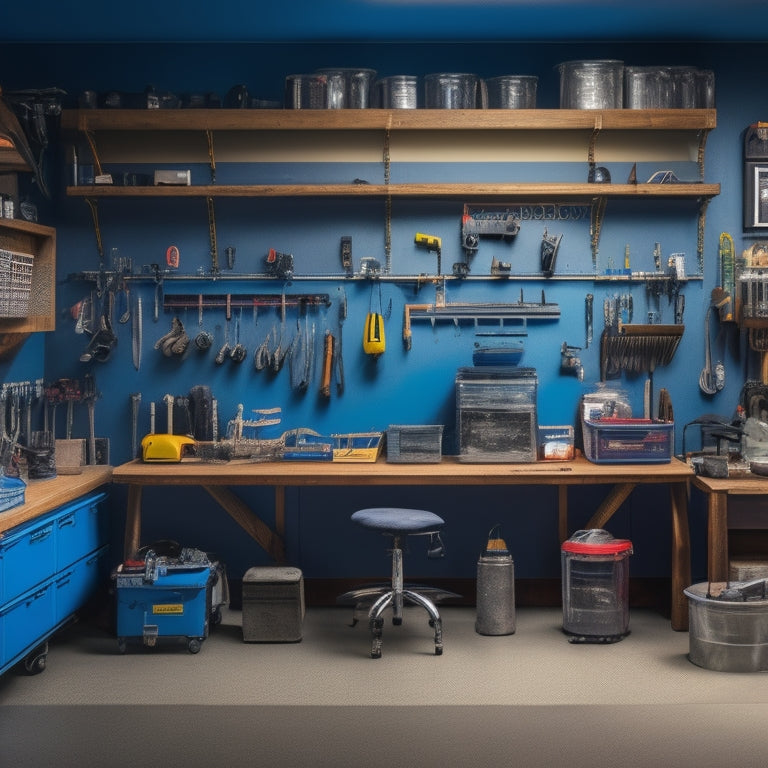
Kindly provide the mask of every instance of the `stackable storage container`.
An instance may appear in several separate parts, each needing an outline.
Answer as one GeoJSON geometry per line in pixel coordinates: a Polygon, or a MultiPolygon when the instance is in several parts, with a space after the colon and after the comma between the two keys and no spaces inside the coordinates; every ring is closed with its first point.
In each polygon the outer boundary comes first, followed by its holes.
{"type": "Polygon", "coordinates": [[[302,639],[303,620],[305,611],[303,575],[300,569],[292,567],[277,567],[265,566],[250,568],[243,577],[243,620],[242,625],[244,642],[296,642],[302,639]]]}
{"type": "Polygon", "coordinates": [[[460,461],[471,463],[535,462],[537,458],[538,431],[536,409],[537,377],[535,369],[505,366],[460,367],[456,377],[456,400],[458,455],[460,461]]]}

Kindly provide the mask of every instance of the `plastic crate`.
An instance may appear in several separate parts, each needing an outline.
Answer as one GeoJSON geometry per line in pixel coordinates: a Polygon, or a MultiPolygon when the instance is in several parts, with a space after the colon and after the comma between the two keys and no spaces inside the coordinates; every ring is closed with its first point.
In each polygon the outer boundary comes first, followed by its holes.
{"type": "Polygon", "coordinates": [[[22,505],[25,501],[25,495],[26,485],[22,479],[0,475],[0,512],[22,505]]]}
{"type": "Polygon", "coordinates": [[[595,463],[667,463],[671,462],[674,440],[674,422],[657,422],[647,419],[620,419],[606,418],[594,421],[583,420],[583,434],[584,454],[587,459],[595,463]]]}
{"type": "Polygon", "coordinates": [[[387,462],[394,463],[440,463],[442,456],[442,441],[443,425],[390,425],[387,431],[387,446],[386,453],[387,462]]]}
{"type": "Polygon", "coordinates": [[[27,317],[29,313],[29,304],[32,282],[33,256],[0,249],[0,317],[13,318],[27,317]]]}

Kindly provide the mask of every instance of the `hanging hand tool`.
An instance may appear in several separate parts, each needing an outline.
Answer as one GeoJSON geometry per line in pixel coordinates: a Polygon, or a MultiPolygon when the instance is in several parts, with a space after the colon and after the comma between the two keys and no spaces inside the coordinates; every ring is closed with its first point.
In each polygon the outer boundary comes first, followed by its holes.
{"type": "Polygon", "coordinates": [[[96,458],[95,417],[95,402],[98,395],[95,388],[95,383],[92,376],[86,375],[83,388],[83,397],[87,404],[89,425],[89,436],[88,440],[89,452],[89,464],[94,465],[97,463],[96,458]]]}
{"type": "Polygon", "coordinates": [[[540,248],[541,264],[541,270],[546,277],[551,277],[554,273],[556,260],[559,248],[563,235],[549,235],[545,227],[540,248]]]}
{"type": "Polygon", "coordinates": [[[586,334],[586,340],[585,347],[588,348],[592,342],[593,336],[593,302],[594,298],[592,293],[587,293],[585,300],[585,312],[586,334]]]}
{"type": "Polygon", "coordinates": [[[341,236],[341,260],[343,269],[348,275],[352,274],[353,265],[352,254],[352,240],[351,236],[341,236]]]}
{"type": "Polygon", "coordinates": [[[150,266],[154,273],[155,287],[154,295],[153,318],[154,323],[158,321],[159,317],[160,306],[162,302],[162,277],[160,273],[160,266],[154,263],[150,266]]]}
{"type": "Polygon", "coordinates": [[[240,328],[242,313],[242,309],[241,307],[239,316],[235,319],[235,345],[230,353],[230,359],[237,363],[241,363],[247,356],[247,351],[240,341],[240,328]]]}
{"type": "Polygon", "coordinates": [[[369,311],[366,317],[363,339],[363,348],[365,353],[372,356],[376,360],[386,349],[385,339],[384,320],[382,310],[381,282],[379,282],[378,290],[379,306],[379,312],[374,312],[372,307],[373,301],[373,285],[371,285],[371,293],[369,301],[369,311]]]}
{"type": "Polygon", "coordinates": [[[735,264],[734,243],[730,234],[725,232],[720,234],[719,247],[719,253],[721,277],[721,286],[724,293],[727,298],[718,308],[721,323],[735,321],[734,307],[735,303],[735,264]]]}
{"type": "Polygon", "coordinates": [[[166,253],[166,263],[168,267],[175,269],[179,268],[180,260],[180,252],[178,246],[172,245],[167,248],[166,253]]]}
{"type": "Polygon", "coordinates": [[[133,364],[136,371],[140,369],[143,335],[142,297],[137,297],[136,306],[133,316],[132,329],[132,354],[133,364]]]}
{"type": "Polygon", "coordinates": [[[284,362],[286,351],[283,346],[283,338],[285,330],[286,314],[286,305],[285,290],[282,291],[281,298],[281,316],[279,337],[278,342],[271,359],[271,365],[274,372],[279,372],[284,362]]]}
{"type": "Polygon", "coordinates": [[[383,316],[379,313],[369,312],[366,317],[363,344],[363,348],[365,353],[377,359],[385,350],[385,334],[383,316]]]}
{"type": "Polygon", "coordinates": [[[139,408],[141,400],[141,392],[137,392],[130,395],[131,407],[131,426],[132,430],[131,441],[131,457],[135,459],[138,457],[138,424],[139,408]]]}
{"type": "Polygon", "coordinates": [[[331,384],[334,355],[334,338],[330,330],[326,329],[325,337],[322,374],[320,392],[321,396],[326,397],[330,397],[330,384],[331,384]]]}
{"type": "Polygon", "coordinates": [[[340,286],[341,297],[339,301],[338,320],[338,338],[334,348],[337,389],[337,394],[342,395],[345,386],[342,347],[342,329],[344,321],[347,316],[347,300],[344,288],[340,286]]]}
{"type": "Polygon", "coordinates": [[[440,237],[416,232],[414,239],[416,245],[426,248],[429,252],[435,252],[437,256],[437,276],[441,275],[441,257],[442,243],[440,237]]]}

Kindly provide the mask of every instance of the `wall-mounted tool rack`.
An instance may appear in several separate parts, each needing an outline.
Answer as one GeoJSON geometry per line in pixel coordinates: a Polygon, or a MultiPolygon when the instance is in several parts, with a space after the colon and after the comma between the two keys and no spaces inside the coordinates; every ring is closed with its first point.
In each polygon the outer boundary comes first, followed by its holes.
{"type": "Polygon", "coordinates": [[[481,322],[498,321],[500,330],[504,328],[504,321],[516,321],[523,330],[529,320],[558,320],[561,314],[559,304],[546,302],[543,291],[541,302],[525,302],[521,294],[520,301],[511,303],[461,303],[429,304],[406,304],[404,308],[403,339],[406,349],[410,350],[412,345],[412,336],[411,323],[415,320],[428,320],[432,323],[450,321],[456,324],[463,321],[472,321],[477,328],[481,322]]]}
{"type": "Polygon", "coordinates": [[[331,300],[329,294],[173,294],[166,294],[163,299],[163,307],[166,311],[171,310],[194,309],[202,310],[215,309],[225,309],[228,317],[233,309],[308,307],[330,306],[331,300]]]}

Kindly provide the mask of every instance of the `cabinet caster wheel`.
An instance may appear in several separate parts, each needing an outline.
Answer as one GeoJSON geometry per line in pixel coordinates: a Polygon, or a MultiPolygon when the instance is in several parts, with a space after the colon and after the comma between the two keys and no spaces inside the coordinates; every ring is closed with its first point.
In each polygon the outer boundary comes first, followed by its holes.
{"type": "Polygon", "coordinates": [[[31,675],[35,675],[44,671],[46,667],[47,661],[48,646],[47,643],[36,649],[24,659],[23,664],[26,674],[31,675]]]}
{"type": "Polygon", "coordinates": [[[125,654],[127,646],[125,638],[118,638],[118,650],[120,654],[125,654]]]}
{"type": "Polygon", "coordinates": [[[221,607],[216,607],[211,615],[210,621],[213,626],[217,626],[221,624],[222,620],[222,612],[221,607]]]}
{"type": "Polygon", "coordinates": [[[196,638],[190,638],[188,642],[188,648],[189,652],[195,654],[200,651],[202,646],[201,641],[196,638]]]}

